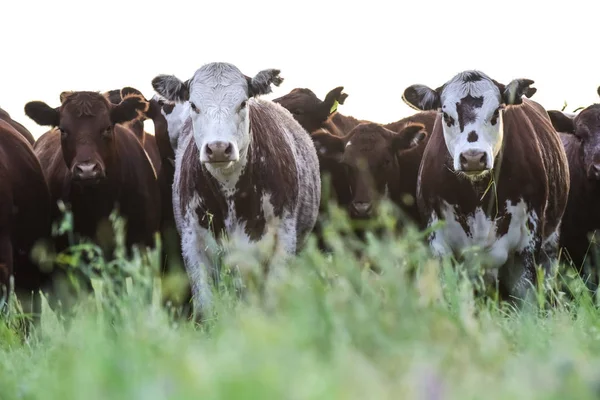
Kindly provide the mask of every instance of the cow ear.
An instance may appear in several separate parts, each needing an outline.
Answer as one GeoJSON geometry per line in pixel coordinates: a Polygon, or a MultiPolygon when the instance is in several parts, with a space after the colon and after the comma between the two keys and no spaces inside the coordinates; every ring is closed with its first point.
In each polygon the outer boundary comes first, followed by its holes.
{"type": "Polygon", "coordinates": [[[143,117],[148,111],[149,107],[148,101],[142,96],[132,94],[127,96],[117,105],[113,105],[111,112],[111,120],[113,124],[121,124],[135,119],[139,117],[143,117]]]}
{"type": "Polygon", "coordinates": [[[111,104],[118,105],[122,100],[121,94],[119,89],[114,89],[104,93],[104,97],[108,99],[108,100],[111,104]]]}
{"type": "Polygon", "coordinates": [[[64,102],[68,97],[74,93],[73,91],[64,91],[60,93],[59,99],[61,104],[64,103],[64,102]]]}
{"type": "Polygon", "coordinates": [[[345,150],[345,141],[343,138],[333,135],[324,129],[319,129],[311,135],[316,150],[319,157],[329,158],[340,161],[345,150]]]}
{"type": "Polygon", "coordinates": [[[189,92],[189,81],[183,82],[173,75],[157,75],[152,81],[153,89],[160,95],[168,100],[178,102],[184,102],[189,100],[190,93],[189,92]]]}
{"type": "Polygon", "coordinates": [[[503,91],[501,90],[503,100],[504,104],[509,105],[517,105],[522,103],[522,98],[524,95],[528,98],[534,95],[538,89],[530,87],[535,81],[528,79],[515,79],[508,84],[503,91]]]}
{"type": "Polygon", "coordinates": [[[59,126],[60,122],[60,113],[58,108],[52,108],[45,103],[40,101],[33,101],[27,103],[24,108],[25,114],[35,122],[39,125],[44,126],[50,126],[54,127],[59,126]]]}
{"type": "Polygon", "coordinates": [[[413,148],[417,146],[426,138],[427,134],[425,126],[422,124],[418,124],[414,123],[407,126],[398,133],[393,135],[391,146],[391,150],[395,153],[400,151],[407,150],[413,148]]]}
{"type": "Polygon", "coordinates": [[[326,95],[325,99],[322,104],[324,111],[326,111],[327,115],[330,115],[336,112],[339,104],[343,104],[348,95],[343,92],[344,87],[340,86],[332,90],[326,95]]]}
{"type": "Polygon", "coordinates": [[[402,97],[403,101],[412,108],[418,110],[423,111],[436,110],[441,107],[441,102],[439,92],[424,85],[416,84],[408,87],[405,90],[402,97]]]}
{"type": "Polygon", "coordinates": [[[246,77],[248,83],[248,87],[249,97],[253,97],[268,94],[272,92],[271,84],[278,86],[283,82],[283,78],[279,76],[281,70],[275,69],[267,69],[259,72],[256,76],[252,78],[246,77]]]}
{"type": "Polygon", "coordinates": [[[560,111],[554,110],[549,110],[548,113],[552,124],[554,128],[557,132],[568,133],[574,134],[575,132],[574,118],[567,115],[560,111]]]}

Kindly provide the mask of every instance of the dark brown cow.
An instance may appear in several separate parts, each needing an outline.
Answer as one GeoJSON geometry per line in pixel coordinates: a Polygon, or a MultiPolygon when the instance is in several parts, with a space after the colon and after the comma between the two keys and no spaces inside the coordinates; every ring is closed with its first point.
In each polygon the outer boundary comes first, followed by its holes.
{"type": "MultiPolygon", "coordinates": [[[[149,104],[138,96],[128,96],[118,105],[113,105],[101,93],[81,91],[62,96],[63,101],[59,108],[51,108],[45,103],[37,101],[29,102],[25,107],[25,113],[39,125],[55,127],[40,137],[35,145],[35,150],[48,180],[53,202],[53,220],[60,216],[56,201],[61,200],[70,205],[74,220],[74,233],[93,240],[104,250],[105,257],[109,258],[115,243],[108,218],[117,204],[120,215],[126,219],[126,244],[128,248],[133,244],[150,246],[154,245],[154,234],[159,231],[160,213],[160,198],[156,175],[149,158],[134,134],[119,124],[138,118],[138,113],[146,110],[149,104]]],[[[59,251],[67,247],[66,239],[62,238],[57,245],[59,251]]]]}
{"type": "Polygon", "coordinates": [[[416,203],[416,194],[417,178],[421,157],[425,147],[427,132],[424,124],[409,123],[398,133],[392,131],[379,124],[371,123],[358,124],[346,137],[338,137],[326,132],[317,132],[312,135],[318,154],[332,163],[336,163],[345,174],[335,176],[334,184],[345,187],[337,189],[349,194],[349,200],[345,202],[350,216],[359,220],[371,217],[379,198],[386,196],[406,212],[414,222],[420,221],[416,203]]]}
{"type": "Polygon", "coordinates": [[[444,221],[429,237],[430,248],[438,256],[453,256],[467,261],[466,266],[482,266],[486,283],[498,283],[501,296],[522,299],[530,293],[531,283],[535,282],[535,265],[540,262],[547,273],[557,256],[561,218],[565,209],[569,187],[569,173],[566,155],[557,133],[552,126],[548,115],[539,104],[521,97],[536,92],[529,86],[534,82],[526,79],[517,79],[504,86],[478,71],[467,71],[458,74],[435,91],[424,85],[412,85],[405,90],[403,97],[406,103],[419,110],[439,110],[439,115],[424,154],[418,179],[417,201],[423,217],[431,228],[444,221]]]}
{"type": "Polygon", "coordinates": [[[600,266],[599,251],[596,238],[592,243],[591,238],[600,227],[600,165],[600,104],[594,104],[582,110],[578,115],[571,115],[557,111],[549,111],[554,127],[560,134],[568,158],[570,173],[570,188],[567,206],[563,218],[561,229],[560,245],[566,255],[565,259],[574,266],[592,289],[598,288],[598,270],[600,266]]]}
{"type": "Polygon", "coordinates": [[[36,291],[44,287],[49,276],[37,266],[32,257],[32,249],[37,242],[49,240],[51,224],[50,215],[50,194],[40,164],[31,147],[17,130],[5,121],[0,121],[0,194],[0,263],[0,285],[8,287],[10,274],[14,275],[16,292],[24,296],[24,301],[31,295],[31,291],[36,291]]]}
{"type": "Polygon", "coordinates": [[[183,82],[174,76],[160,75],[153,79],[152,84],[157,93],[169,100],[189,104],[190,132],[179,135],[173,198],[175,217],[182,240],[182,251],[192,287],[194,309],[201,317],[211,303],[211,281],[219,275],[213,259],[218,253],[215,241],[225,237],[246,245],[268,242],[275,236],[276,241],[268,246],[274,251],[270,262],[281,262],[301,249],[315,224],[320,197],[320,182],[317,156],[312,139],[284,108],[272,102],[254,98],[271,92],[271,84],[279,85],[282,80],[278,70],[269,69],[260,72],[253,78],[246,77],[236,66],[226,63],[210,63],[199,68],[189,80],[183,82]]]}
{"type": "MultiPolygon", "coordinates": [[[[122,124],[134,133],[147,153],[158,175],[160,174],[162,163],[156,137],[148,133],[144,129],[144,121],[148,118],[144,113],[132,121],[128,121],[122,124]]],[[[127,88],[110,90],[104,94],[113,105],[117,105],[128,95],[138,95],[143,97],[142,93],[138,90],[130,87],[125,87],[127,88]]]]}
{"type": "Polygon", "coordinates": [[[8,123],[15,129],[33,146],[35,140],[33,136],[30,131],[18,122],[12,119],[8,112],[0,108],[0,119],[8,123]]]}

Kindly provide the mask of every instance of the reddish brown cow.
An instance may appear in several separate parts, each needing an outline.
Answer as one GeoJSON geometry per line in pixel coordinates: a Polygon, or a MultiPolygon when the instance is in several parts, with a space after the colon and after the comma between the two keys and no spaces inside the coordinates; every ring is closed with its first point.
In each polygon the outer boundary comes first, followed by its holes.
{"type": "Polygon", "coordinates": [[[523,299],[532,293],[531,289],[536,277],[536,263],[541,264],[545,273],[549,272],[557,257],[560,225],[567,201],[569,189],[569,173],[566,155],[557,133],[552,126],[548,115],[540,105],[522,97],[531,95],[536,91],[529,86],[534,82],[527,79],[517,79],[504,86],[478,71],[466,71],[458,74],[442,86],[435,90],[423,85],[412,85],[405,90],[403,100],[416,109],[440,111],[424,153],[418,177],[417,201],[423,217],[433,230],[428,240],[433,253],[439,257],[452,256],[465,261],[467,266],[480,267],[485,282],[492,285],[498,284],[502,299],[523,299]]]}
{"type": "Polygon", "coordinates": [[[33,136],[30,131],[18,122],[12,119],[8,112],[0,108],[0,119],[8,123],[15,129],[32,145],[36,142],[33,136]]]}
{"type": "Polygon", "coordinates": [[[16,291],[24,296],[24,301],[31,295],[31,291],[36,291],[45,286],[48,276],[40,270],[32,258],[32,249],[37,242],[50,238],[51,221],[50,216],[50,194],[40,164],[31,147],[17,130],[8,123],[0,120],[0,194],[0,263],[0,284],[8,288],[9,276],[14,274],[16,291]]]}
{"type": "Polygon", "coordinates": [[[344,176],[335,176],[335,183],[339,186],[346,185],[341,189],[350,194],[347,204],[349,214],[352,218],[363,219],[371,217],[379,198],[386,196],[407,213],[413,222],[419,222],[419,216],[415,201],[418,171],[427,133],[424,124],[408,123],[398,134],[377,123],[362,123],[357,126],[344,137],[338,137],[326,132],[317,132],[312,135],[317,151],[322,158],[326,158],[332,163],[337,163],[340,170],[344,170],[344,176]]]}
{"type": "MultiPolygon", "coordinates": [[[[73,214],[75,234],[94,240],[103,248],[105,255],[112,254],[115,239],[107,219],[117,204],[120,215],[126,219],[126,244],[128,248],[134,244],[150,246],[154,244],[154,235],[159,230],[160,214],[160,196],[156,175],[149,158],[134,134],[119,124],[138,118],[138,113],[147,109],[148,103],[138,96],[127,96],[119,105],[113,105],[101,93],[81,91],[62,96],[63,101],[59,108],[52,108],[45,103],[37,101],[29,102],[25,107],[25,113],[39,125],[55,127],[39,138],[35,145],[35,150],[48,180],[52,197],[54,220],[60,215],[56,202],[61,200],[70,205],[73,214]]],[[[66,247],[66,239],[62,238],[57,245],[60,251],[66,247]]]]}
{"type": "Polygon", "coordinates": [[[548,112],[555,128],[560,134],[568,158],[570,174],[570,188],[567,206],[563,218],[561,229],[560,245],[566,255],[565,259],[577,270],[592,289],[596,289],[598,285],[598,270],[600,266],[599,251],[596,240],[590,240],[600,228],[600,210],[597,205],[600,201],[600,104],[594,104],[582,110],[578,115],[569,115],[556,110],[548,112]]]}

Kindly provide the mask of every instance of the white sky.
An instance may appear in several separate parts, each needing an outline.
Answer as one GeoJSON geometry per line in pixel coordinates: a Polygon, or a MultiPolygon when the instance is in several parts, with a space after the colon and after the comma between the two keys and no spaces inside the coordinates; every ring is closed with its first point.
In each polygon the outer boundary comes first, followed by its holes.
{"type": "MultiPolygon", "coordinates": [[[[569,103],[567,111],[599,101],[596,90],[600,83],[598,36],[600,2],[577,0],[566,1],[520,0],[491,1],[479,0],[380,0],[346,1],[307,0],[185,1],[175,0],[149,1],[105,0],[93,2],[64,0],[20,1],[4,0],[2,5],[0,73],[0,105],[37,137],[48,129],[37,125],[23,114],[26,101],[42,100],[55,107],[62,90],[106,90],[127,86],[137,87],[149,98],[153,93],[150,81],[159,73],[172,73],[185,80],[205,62],[230,61],[250,76],[265,68],[279,68],[285,80],[268,98],[278,97],[297,87],[309,87],[322,99],[330,89],[342,85],[349,96],[339,112],[382,123],[395,121],[414,112],[400,100],[403,91],[409,84],[422,83],[435,88],[463,69],[479,69],[504,84],[517,77],[532,78],[538,91],[533,98],[549,109],[561,108],[565,99],[569,103]]],[[[153,132],[152,123],[146,123],[147,130],[153,132]]]]}

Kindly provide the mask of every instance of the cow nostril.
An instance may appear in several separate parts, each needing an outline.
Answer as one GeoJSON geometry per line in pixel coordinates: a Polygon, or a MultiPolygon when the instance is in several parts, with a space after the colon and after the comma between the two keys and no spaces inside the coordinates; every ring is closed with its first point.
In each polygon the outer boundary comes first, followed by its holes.
{"type": "Polygon", "coordinates": [[[224,152],[225,155],[230,156],[233,151],[233,147],[231,143],[229,143],[226,148],[224,152]]]}
{"type": "Polygon", "coordinates": [[[460,154],[459,160],[461,164],[462,165],[466,165],[468,162],[466,158],[463,154],[460,154]]]}
{"type": "Polygon", "coordinates": [[[212,156],[213,152],[210,146],[211,145],[207,145],[205,150],[206,154],[210,156],[211,154],[212,156]]]}
{"type": "Polygon", "coordinates": [[[481,155],[480,159],[480,163],[483,165],[487,164],[486,163],[486,155],[485,153],[481,155]]]}

